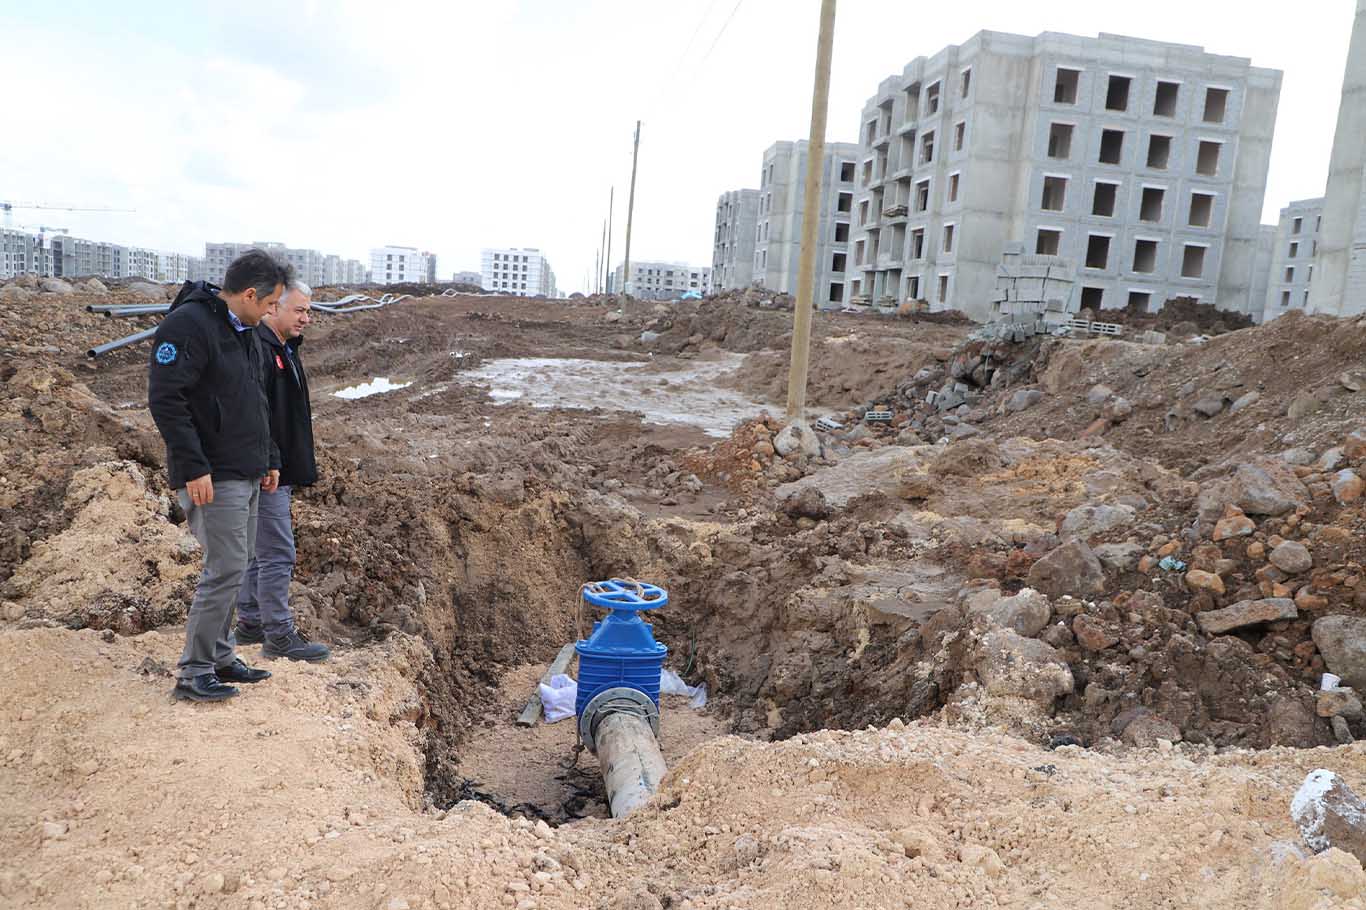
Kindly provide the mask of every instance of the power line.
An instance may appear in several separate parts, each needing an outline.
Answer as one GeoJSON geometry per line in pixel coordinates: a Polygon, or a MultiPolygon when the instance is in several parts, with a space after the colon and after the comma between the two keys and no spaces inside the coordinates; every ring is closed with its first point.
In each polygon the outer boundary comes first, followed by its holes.
{"type": "Polygon", "coordinates": [[[706,53],[697,65],[699,66],[708,59],[743,3],[745,0],[738,0],[706,53]]]}

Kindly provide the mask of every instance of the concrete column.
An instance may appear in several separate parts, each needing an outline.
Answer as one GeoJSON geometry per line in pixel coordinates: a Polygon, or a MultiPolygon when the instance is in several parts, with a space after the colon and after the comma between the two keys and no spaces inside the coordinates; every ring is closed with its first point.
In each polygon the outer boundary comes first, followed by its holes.
{"type": "MultiPolygon", "coordinates": [[[[1361,273],[1366,263],[1353,269],[1354,244],[1366,244],[1366,226],[1363,222],[1363,167],[1366,163],[1366,144],[1361,140],[1366,134],[1366,0],[1357,0],[1356,13],[1344,78],[1323,214],[1323,220],[1309,302],[1309,312],[1337,315],[1353,315],[1366,311],[1366,286],[1352,286],[1348,276],[1354,272],[1361,273]]],[[[1366,257],[1365,248],[1356,257],[1366,257]]]]}

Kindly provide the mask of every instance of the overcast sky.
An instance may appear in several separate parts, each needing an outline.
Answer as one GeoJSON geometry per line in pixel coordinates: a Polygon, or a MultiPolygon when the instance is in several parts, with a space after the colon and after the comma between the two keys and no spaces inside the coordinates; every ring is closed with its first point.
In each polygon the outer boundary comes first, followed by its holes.
{"type": "MultiPolygon", "coordinates": [[[[756,185],[763,149],[776,140],[806,138],[819,3],[815,0],[557,0],[272,2],[0,1],[0,78],[10,102],[0,143],[0,200],[137,209],[132,215],[15,211],[15,224],[67,226],[76,235],[202,255],[205,240],[274,240],[367,260],[370,246],[413,245],[439,254],[439,278],[477,267],[483,246],[536,246],[548,254],[562,290],[581,290],[593,267],[611,184],[618,190],[613,261],[620,262],[634,120],[643,120],[632,257],[710,264],[715,199],[723,190],[756,185]]],[[[888,0],[842,0],[837,17],[828,140],[855,141],[861,107],[883,78],[983,29],[1032,34],[1052,30],[1092,37],[1102,31],[1197,45],[1285,72],[1263,221],[1271,223],[1287,200],[1323,195],[1354,5],[1351,0],[1303,0],[1286,16],[1233,0],[1144,0],[1140,2],[973,0],[930,4],[888,0]]]]}

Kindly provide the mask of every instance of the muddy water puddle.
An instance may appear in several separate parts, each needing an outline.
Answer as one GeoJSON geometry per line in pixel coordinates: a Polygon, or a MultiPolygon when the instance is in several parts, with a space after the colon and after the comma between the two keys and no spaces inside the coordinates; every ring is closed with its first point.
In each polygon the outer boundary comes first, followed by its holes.
{"type": "Polygon", "coordinates": [[[641,413],[645,423],[694,425],[713,437],[725,437],[739,421],[755,416],[766,405],[717,386],[716,379],[736,369],[744,359],[738,355],[720,355],[703,361],[620,362],[558,358],[510,358],[485,361],[476,369],[460,374],[460,380],[487,386],[490,398],[497,404],[520,402],[540,408],[603,409],[641,413]]]}

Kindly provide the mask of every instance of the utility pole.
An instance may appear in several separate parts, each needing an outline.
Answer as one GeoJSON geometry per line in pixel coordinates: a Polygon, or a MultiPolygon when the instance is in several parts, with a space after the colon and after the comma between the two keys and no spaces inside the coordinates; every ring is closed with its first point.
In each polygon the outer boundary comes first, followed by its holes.
{"type": "Polygon", "coordinates": [[[607,236],[607,222],[604,218],[602,236],[595,261],[594,283],[599,294],[602,290],[603,265],[605,254],[605,248],[607,236]]]}
{"type": "Polygon", "coordinates": [[[632,171],[628,201],[628,218],[626,231],[622,288],[622,294],[629,293],[631,283],[630,278],[630,248],[633,218],[634,193],[636,180],[641,121],[637,120],[633,150],[633,158],[632,171]]]}
{"type": "Polygon", "coordinates": [[[804,206],[800,246],[797,294],[795,305],[786,415],[790,423],[804,425],[817,241],[817,230],[820,213],[819,194],[823,165],[836,0],[822,0],[810,124],[804,191],[804,206]]]}
{"type": "Polygon", "coordinates": [[[595,252],[595,264],[593,276],[593,280],[586,283],[586,288],[588,293],[597,293],[597,282],[601,274],[600,270],[601,254],[601,248],[595,252]]]}
{"type": "Polygon", "coordinates": [[[603,286],[605,292],[608,288],[611,272],[610,260],[613,226],[614,185],[609,189],[609,205],[608,224],[606,236],[606,251],[603,263],[603,286]]]}

